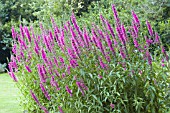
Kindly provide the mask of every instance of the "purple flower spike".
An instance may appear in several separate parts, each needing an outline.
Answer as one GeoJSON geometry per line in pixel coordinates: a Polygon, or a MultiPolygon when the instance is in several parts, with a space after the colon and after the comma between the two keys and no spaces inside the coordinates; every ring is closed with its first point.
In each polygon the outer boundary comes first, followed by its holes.
{"type": "Polygon", "coordinates": [[[135,25],[136,23],[139,27],[140,26],[140,22],[137,15],[136,15],[134,11],[132,11],[133,21],[134,19],[135,25]]]}
{"type": "Polygon", "coordinates": [[[126,53],[125,55],[124,50],[121,46],[120,49],[120,54],[123,60],[124,59],[126,58],[126,53]]]}
{"type": "Polygon", "coordinates": [[[15,39],[16,39],[16,35],[17,37],[14,26],[12,26],[11,30],[12,34],[12,38],[15,39]]]}
{"type": "Polygon", "coordinates": [[[89,47],[90,39],[87,32],[86,28],[84,28],[84,32],[83,35],[86,46],[89,47]]]}
{"type": "Polygon", "coordinates": [[[41,108],[45,113],[49,113],[47,109],[43,106],[41,106],[41,108]]]}
{"type": "Polygon", "coordinates": [[[24,39],[24,31],[22,25],[20,25],[20,32],[23,39],[24,39]]]}
{"type": "Polygon", "coordinates": [[[39,49],[36,47],[34,47],[34,50],[37,55],[39,55],[39,49]]]}
{"type": "Polygon", "coordinates": [[[32,72],[29,66],[25,65],[26,70],[30,73],[32,72]]]}
{"type": "Polygon", "coordinates": [[[113,55],[115,55],[115,51],[112,45],[112,42],[109,35],[108,36],[107,34],[106,39],[107,44],[111,51],[113,55]]]}
{"type": "Polygon", "coordinates": [[[56,87],[56,90],[60,90],[58,83],[55,81],[54,76],[52,76],[51,79],[50,83],[52,87],[56,87]]]}
{"type": "Polygon", "coordinates": [[[67,48],[67,51],[70,58],[75,59],[77,58],[72,49],[71,48],[67,48]]]}
{"type": "Polygon", "coordinates": [[[17,51],[16,52],[17,46],[15,43],[12,48],[12,52],[16,55],[17,51]]]}
{"type": "Polygon", "coordinates": [[[82,32],[79,27],[77,23],[76,18],[73,12],[71,18],[71,19],[74,26],[74,27],[78,33],[79,36],[81,41],[82,46],[84,46],[84,42],[82,32]]]}
{"type": "Polygon", "coordinates": [[[84,91],[81,86],[81,82],[77,81],[76,84],[81,92],[84,97],[84,93],[85,95],[84,91]]]}
{"type": "Polygon", "coordinates": [[[8,72],[8,73],[15,82],[18,82],[18,80],[15,75],[14,72],[8,72]]]}
{"type": "Polygon", "coordinates": [[[24,30],[25,32],[29,42],[31,42],[31,37],[28,29],[25,25],[24,30]]]}
{"type": "Polygon", "coordinates": [[[47,49],[51,52],[52,52],[51,49],[51,45],[50,45],[48,36],[44,35],[44,39],[43,40],[45,44],[47,49]]]}
{"type": "Polygon", "coordinates": [[[42,60],[43,58],[44,62],[48,64],[48,60],[46,55],[46,51],[45,53],[44,49],[41,50],[42,56],[42,60]]]}
{"type": "Polygon", "coordinates": [[[113,29],[108,21],[106,20],[107,29],[110,31],[112,37],[115,38],[115,35],[113,29]]]}
{"type": "Polygon", "coordinates": [[[79,56],[79,50],[77,45],[74,39],[71,39],[72,47],[77,56],[78,58],[79,56]]]}
{"type": "Polygon", "coordinates": [[[148,21],[147,19],[146,23],[150,36],[153,36],[153,30],[149,22],[148,21]]]}
{"type": "Polygon", "coordinates": [[[67,67],[67,74],[70,75],[70,68],[71,68],[69,64],[67,67]]]}
{"type": "Polygon", "coordinates": [[[38,99],[32,90],[30,90],[31,95],[32,97],[39,106],[40,106],[40,103],[38,99]]]}
{"type": "Polygon", "coordinates": [[[41,83],[40,82],[40,87],[45,96],[49,101],[50,99],[50,97],[43,84],[41,83]]]}
{"type": "Polygon", "coordinates": [[[155,40],[153,41],[157,44],[160,44],[160,37],[156,31],[155,36],[155,40]]]}
{"type": "Polygon", "coordinates": [[[67,92],[69,93],[72,98],[72,90],[69,89],[68,85],[65,86],[67,92]]]}
{"type": "Polygon", "coordinates": [[[58,108],[60,113],[64,113],[61,107],[59,105],[58,108]]]}
{"type": "Polygon", "coordinates": [[[128,41],[126,31],[124,25],[121,25],[121,27],[123,38],[125,41],[126,43],[128,41]]]}
{"type": "Polygon", "coordinates": [[[104,63],[100,57],[98,58],[101,68],[105,69],[107,67],[105,63],[104,65],[104,63]]]}
{"type": "Polygon", "coordinates": [[[77,60],[73,59],[70,59],[70,64],[72,68],[76,68],[78,65],[77,60]]]}
{"type": "Polygon", "coordinates": [[[38,71],[40,79],[40,81],[41,83],[46,82],[44,73],[41,65],[39,64],[37,64],[38,71]]]}
{"type": "Polygon", "coordinates": [[[59,67],[58,62],[55,56],[54,58],[54,62],[57,68],[59,67]]]}
{"type": "Polygon", "coordinates": [[[148,64],[151,65],[152,65],[152,60],[149,50],[146,51],[146,56],[148,60],[148,64]]]}
{"type": "Polygon", "coordinates": [[[114,17],[116,21],[117,26],[119,23],[120,25],[120,20],[119,20],[117,11],[114,4],[112,6],[112,10],[114,14],[114,17]]]}

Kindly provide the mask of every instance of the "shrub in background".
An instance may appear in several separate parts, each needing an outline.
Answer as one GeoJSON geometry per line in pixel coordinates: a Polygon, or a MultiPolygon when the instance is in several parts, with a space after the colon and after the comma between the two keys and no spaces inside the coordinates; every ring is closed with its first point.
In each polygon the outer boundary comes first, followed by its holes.
{"type": "Polygon", "coordinates": [[[159,112],[166,113],[168,109],[169,105],[168,89],[170,80],[169,77],[170,74],[169,53],[165,51],[164,46],[162,46],[161,40],[157,32],[153,31],[152,27],[148,21],[146,21],[146,26],[142,26],[137,16],[133,10],[131,25],[127,26],[124,26],[119,17],[114,5],[112,5],[112,9],[114,16],[114,26],[111,25],[108,20],[101,15],[100,16],[101,25],[92,24],[89,31],[85,25],[83,28],[78,25],[74,14],[71,15],[71,21],[66,22],[63,26],[58,27],[52,17],[52,29],[45,29],[42,23],[40,26],[41,32],[35,32],[33,27],[20,26],[20,32],[15,31],[14,27],[12,27],[13,43],[13,55],[9,64],[10,71],[9,74],[16,83],[22,93],[21,102],[24,108],[30,112],[39,112],[43,111],[46,113],[50,112],[53,113],[58,111],[61,113],[66,112],[70,113],[74,112],[79,113],[97,113],[95,112],[106,113],[112,112],[119,113],[130,113],[152,113],[159,112]],[[151,55],[152,46],[155,46],[156,50],[151,55]]]}

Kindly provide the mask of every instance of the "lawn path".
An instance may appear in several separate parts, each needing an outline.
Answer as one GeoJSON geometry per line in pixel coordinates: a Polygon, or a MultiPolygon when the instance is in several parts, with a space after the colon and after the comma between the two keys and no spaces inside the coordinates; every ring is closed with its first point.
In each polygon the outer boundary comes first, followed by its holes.
{"type": "Polygon", "coordinates": [[[19,96],[18,89],[16,87],[15,85],[14,87],[14,82],[12,80],[9,76],[8,74],[0,74],[0,113],[22,113],[22,111],[19,105],[19,103],[17,99],[18,94],[19,96]]]}

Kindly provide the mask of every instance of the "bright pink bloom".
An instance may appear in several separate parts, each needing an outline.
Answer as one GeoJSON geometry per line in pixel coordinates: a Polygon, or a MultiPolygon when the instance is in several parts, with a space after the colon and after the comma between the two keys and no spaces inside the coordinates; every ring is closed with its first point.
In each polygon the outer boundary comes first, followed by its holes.
{"type": "Polygon", "coordinates": [[[32,90],[30,90],[30,92],[32,97],[39,106],[40,104],[40,103],[38,99],[32,90]]]}
{"type": "Polygon", "coordinates": [[[45,96],[48,100],[50,100],[50,96],[46,90],[43,84],[41,83],[40,82],[40,87],[45,96]]]}
{"type": "Polygon", "coordinates": [[[30,73],[32,72],[29,66],[25,65],[26,70],[30,73]]]}
{"type": "Polygon", "coordinates": [[[148,21],[147,19],[146,23],[150,36],[153,36],[153,30],[149,22],[148,21]]]}
{"type": "Polygon", "coordinates": [[[12,26],[11,30],[12,34],[12,38],[15,39],[16,39],[16,35],[17,37],[14,26],[12,26]]]}
{"type": "Polygon", "coordinates": [[[8,73],[12,79],[16,82],[18,82],[18,80],[15,75],[14,72],[8,72],[8,73]]]}
{"type": "Polygon", "coordinates": [[[120,24],[120,19],[119,19],[117,11],[114,4],[112,5],[112,9],[114,16],[115,21],[116,19],[116,23],[117,25],[120,24]]]}
{"type": "Polygon", "coordinates": [[[69,89],[68,85],[65,86],[67,92],[69,93],[72,98],[72,90],[69,89]]]}
{"type": "Polygon", "coordinates": [[[49,113],[47,109],[43,106],[41,106],[41,108],[45,113],[49,113]]]}
{"type": "Polygon", "coordinates": [[[132,11],[133,21],[134,19],[135,25],[136,23],[139,27],[140,26],[140,22],[137,15],[136,15],[134,11],[132,11]]]}

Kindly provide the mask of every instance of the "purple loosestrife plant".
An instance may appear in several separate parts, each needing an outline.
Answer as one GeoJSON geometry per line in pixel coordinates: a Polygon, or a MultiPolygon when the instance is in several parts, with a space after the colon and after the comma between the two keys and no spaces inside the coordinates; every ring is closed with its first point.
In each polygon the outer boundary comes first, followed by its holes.
{"type": "Polygon", "coordinates": [[[152,30],[152,28],[148,21],[146,22],[146,26],[149,32],[146,32],[144,28],[141,24],[140,20],[134,11],[132,11],[132,22],[124,24],[119,18],[115,5],[112,5],[113,16],[115,21],[111,20],[107,20],[100,14],[100,20],[102,24],[92,24],[88,26],[79,25],[75,15],[72,12],[71,22],[68,21],[58,27],[53,18],[51,16],[52,28],[46,28],[43,24],[45,23],[40,23],[40,27],[37,31],[34,27],[21,27],[19,32],[12,27],[13,47],[13,55],[9,64],[9,74],[16,83],[22,94],[21,103],[26,110],[31,113],[36,112],[40,112],[51,113],[55,112],[66,113],[91,113],[95,112],[104,113],[131,113],[147,113],[154,112],[166,113],[168,109],[169,103],[168,95],[170,76],[169,52],[165,51],[158,33],[152,30]],[[152,45],[157,47],[157,51],[152,51],[152,45]]]}

